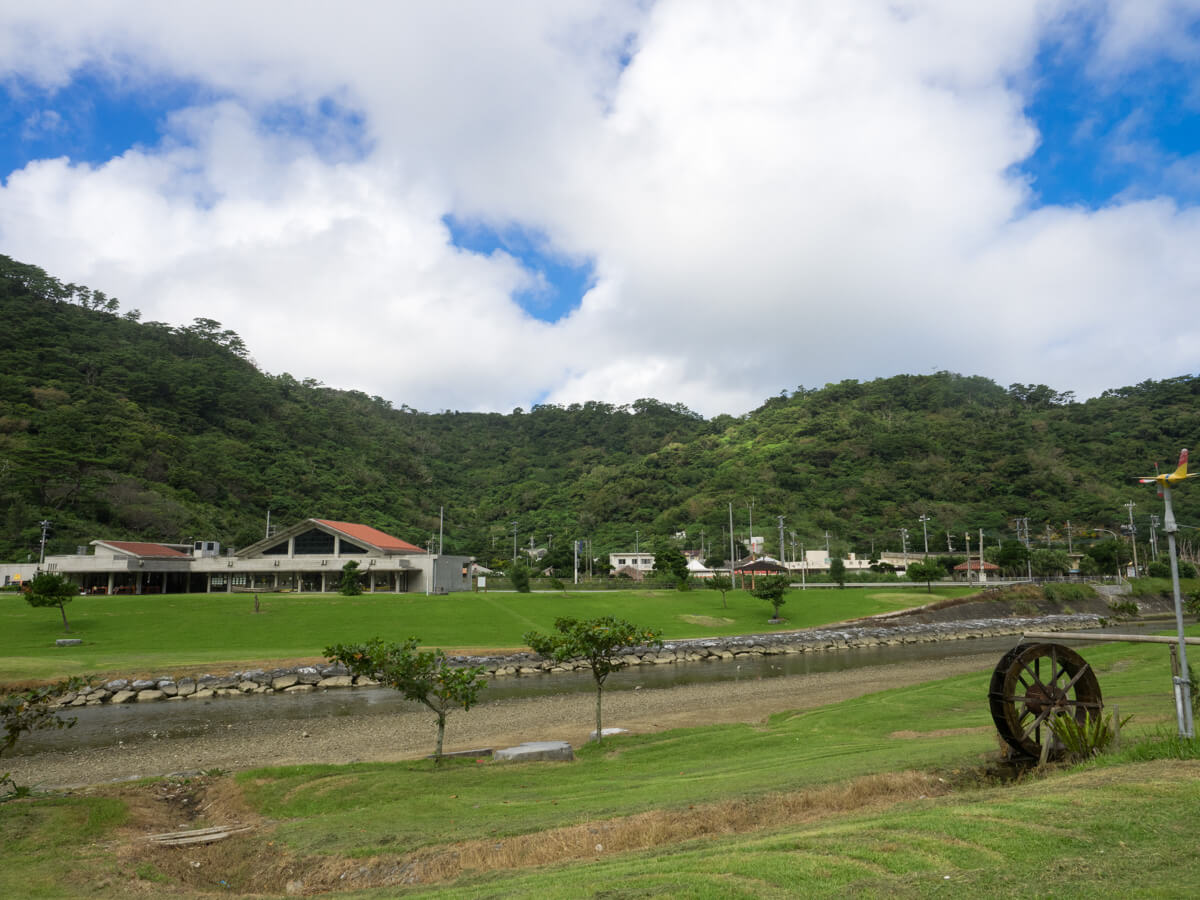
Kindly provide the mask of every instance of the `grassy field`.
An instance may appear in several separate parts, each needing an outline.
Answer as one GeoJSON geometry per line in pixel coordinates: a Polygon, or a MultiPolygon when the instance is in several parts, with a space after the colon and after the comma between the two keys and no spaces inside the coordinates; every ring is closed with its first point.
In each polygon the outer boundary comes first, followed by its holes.
{"type": "Polygon", "coordinates": [[[1006,784],[991,776],[997,747],[986,705],[988,671],[890,691],[806,712],[777,714],[762,724],[709,727],[622,738],[583,748],[574,764],[407,763],[274,768],[203,780],[217,820],[235,810],[260,826],[252,835],[204,848],[164,851],[145,847],[144,832],[182,813],[165,811],[163,783],[99,788],[84,795],[11,802],[0,807],[0,893],[8,897],[123,896],[167,885],[188,897],[204,891],[281,895],[290,879],[306,889],[380,898],[412,893],[464,897],[633,897],[936,896],[1193,897],[1200,861],[1194,850],[1195,807],[1200,800],[1200,744],[1167,737],[1175,728],[1165,647],[1117,644],[1086,648],[1109,704],[1132,716],[1122,752],[1088,764],[1006,784]]]}
{"type": "Polygon", "coordinates": [[[379,594],[345,597],[334,594],[273,594],[260,596],[261,612],[255,614],[253,597],[245,594],[217,594],[79,597],[66,607],[72,636],[83,639],[82,647],[58,648],[53,641],[64,636],[58,609],[33,609],[17,594],[0,594],[0,611],[4,626],[0,638],[0,684],[89,673],[155,673],[175,668],[315,658],[331,643],[363,640],[378,636],[393,640],[417,635],[425,644],[455,651],[519,649],[526,630],[551,630],[556,617],[613,615],[663,632],[667,639],[740,634],[809,627],[903,608],[967,593],[966,587],[941,587],[932,593],[883,587],[790,592],[783,612],[785,624],[769,625],[771,606],[742,591],[729,592],[725,609],[719,593],[711,590],[550,593],[463,593],[440,596],[379,594]]]}

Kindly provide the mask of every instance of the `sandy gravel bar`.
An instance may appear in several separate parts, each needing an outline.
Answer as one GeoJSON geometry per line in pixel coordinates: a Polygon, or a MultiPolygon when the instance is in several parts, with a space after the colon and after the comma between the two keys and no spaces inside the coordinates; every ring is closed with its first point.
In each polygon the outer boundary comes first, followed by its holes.
{"type": "MultiPolygon", "coordinates": [[[[323,716],[304,719],[248,721],[216,728],[200,736],[138,740],[118,747],[44,753],[2,761],[17,783],[44,788],[76,786],[137,777],[159,776],[181,771],[219,769],[229,771],[263,766],[364,761],[391,761],[424,756],[432,751],[436,732],[431,714],[422,710],[388,715],[323,716]]],[[[993,652],[943,660],[893,664],[847,671],[786,676],[753,681],[693,684],[669,688],[606,692],[604,725],[642,733],[707,724],[762,721],[775,712],[817,707],[890,688],[920,683],[969,672],[981,672],[981,693],[997,657],[993,652]]],[[[594,723],[594,693],[577,693],[485,702],[466,713],[454,713],[448,721],[446,751],[506,747],[533,740],[565,740],[577,747],[586,741],[594,723]]]]}

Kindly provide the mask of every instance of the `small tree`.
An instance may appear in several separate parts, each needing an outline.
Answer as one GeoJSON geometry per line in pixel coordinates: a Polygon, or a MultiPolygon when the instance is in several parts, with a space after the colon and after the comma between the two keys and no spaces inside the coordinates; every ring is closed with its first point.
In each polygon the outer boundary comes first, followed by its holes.
{"type": "Polygon", "coordinates": [[[1071,562],[1067,551],[1059,549],[1049,549],[1039,548],[1031,551],[1030,556],[1032,571],[1035,576],[1046,577],[1065,575],[1070,571],[1071,562]]]}
{"type": "Polygon", "coordinates": [[[557,634],[545,635],[532,631],[525,633],[524,640],[538,654],[554,661],[583,660],[590,666],[597,690],[596,707],[596,741],[602,742],[602,697],[605,680],[611,672],[626,665],[620,651],[640,645],[662,646],[661,634],[609,616],[588,620],[560,617],[554,622],[557,634]]]}
{"type": "Polygon", "coordinates": [[[362,575],[358,572],[359,564],[356,560],[350,560],[342,567],[342,575],[339,590],[341,594],[348,596],[356,596],[362,594],[361,584],[360,580],[362,575]]]}
{"type": "Polygon", "coordinates": [[[727,608],[726,593],[733,588],[732,578],[727,576],[715,575],[707,581],[707,588],[721,592],[723,608],[727,608]]]}
{"type": "Polygon", "coordinates": [[[433,711],[437,719],[437,737],[434,760],[441,761],[446,718],[455,706],[467,711],[476,703],[479,691],[486,686],[485,667],[453,667],[442,650],[417,651],[418,639],[411,637],[401,643],[386,643],[377,638],[367,643],[346,645],[340,644],[327,647],[323,654],[332,661],[341,662],[354,675],[371,677],[401,692],[406,699],[421,703],[433,711]]]}
{"type": "Polygon", "coordinates": [[[510,580],[515,590],[521,593],[531,593],[530,578],[530,573],[528,568],[523,561],[517,560],[511,567],[509,573],[510,580]]]}
{"type": "Polygon", "coordinates": [[[790,579],[783,575],[760,577],[750,593],[758,598],[771,603],[773,607],[773,617],[771,621],[776,621],[780,619],[779,610],[786,602],[784,595],[790,586],[790,579]]]}
{"type": "Polygon", "coordinates": [[[685,589],[688,573],[687,560],[672,540],[665,538],[660,538],[656,543],[653,570],[659,577],[674,581],[680,589],[685,589]]]}
{"type": "Polygon", "coordinates": [[[58,607],[61,613],[65,632],[70,633],[69,623],[65,614],[65,604],[71,601],[78,593],[78,588],[68,579],[62,576],[50,573],[44,573],[35,576],[30,582],[26,597],[29,604],[34,607],[58,607]]]}
{"type": "Polygon", "coordinates": [[[933,560],[922,562],[914,562],[909,564],[906,569],[906,574],[909,579],[915,582],[925,581],[927,587],[927,593],[931,593],[931,581],[940,580],[946,575],[945,570],[940,562],[933,560]]]}
{"type": "Polygon", "coordinates": [[[846,571],[844,561],[840,558],[834,557],[830,563],[830,576],[833,581],[838,584],[840,588],[844,588],[846,571]]]}
{"type": "MultiPolygon", "coordinates": [[[[3,739],[0,743],[0,756],[11,750],[24,733],[50,728],[70,728],[75,724],[75,718],[65,719],[58,716],[49,701],[69,691],[75,691],[89,683],[86,679],[76,677],[54,685],[43,686],[8,695],[0,701],[0,724],[3,728],[3,739]]],[[[19,796],[28,791],[17,786],[7,772],[0,776],[0,797],[19,796]]]]}

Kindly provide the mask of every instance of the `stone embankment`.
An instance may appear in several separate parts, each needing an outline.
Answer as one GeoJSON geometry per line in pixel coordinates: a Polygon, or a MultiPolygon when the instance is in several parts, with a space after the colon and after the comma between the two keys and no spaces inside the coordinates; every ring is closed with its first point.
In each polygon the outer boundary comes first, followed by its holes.
{"type": "MultiPolygon", "coordinates": [[[[622,658],[626,665],[654,665],[733,659],[739,657],[817,652],[952,640],[968,640],[1019,634],[1025,631],[1067,631],[1101,627],[1102,617],[1096,614],[996,618],[934,622],[904,622],[893,619],[866,620],[861,623],[828,628],[728,637],[670,641],[660,647],[633,648],[622,658]]],[[[140,702],[196,700],[254,694],[299,693],[336,688],[378,685],[377,680],[351,675],[341,663],[170,678],[133,679],[119,678],[59,698],[59,706],[75,707],[140,702]]],[[[482,666],[490,677],[537,675],[587,668],[585,664],[553,663],[528,652],[502,657],[450,657],[453,664],[482,666]]]]}

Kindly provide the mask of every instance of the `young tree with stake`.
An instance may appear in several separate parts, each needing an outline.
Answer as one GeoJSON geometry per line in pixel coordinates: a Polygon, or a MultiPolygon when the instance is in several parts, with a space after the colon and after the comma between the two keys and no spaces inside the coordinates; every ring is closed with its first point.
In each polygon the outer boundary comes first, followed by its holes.
{"type": "Polygon", "coordinates": [[[26,595],[27,602],[34,607],[58,607],[62,616],[65,634],[71,632],[65,612],[65,604],[70,602],[79,592],[78,587],[68,579],[62,576],[50,573],[44,573],[35,576],[30,582],[26,595]]]}
{"type": "Polygon", "coordinates": [[[441,649],[430,651],[418,651],[418,638],[411,637],[401,643],[385,642],[377,638],[367,643],[346,645],[340,644],[327,647],[323,654],[332,661],[342,662],[353,675],[370,677],[401,692],[406,699],[419,702],[435,713],[437,720],[436,762],[441,762],[446,718],[452,708],[461,707],[465,712],[476,703],[479,691],[486,687],[485,667],[453,667],[441,649]]]}
{"type": "Polygon", "coordinates": [[[780,620],[779,610],[786,602],[784,595],[790,586],[790,579],[785,576],[769,576],[759,578],[756,585],[751,590],[751,594],[758,598],[771,603],[773,607],[772,623],[780,620]]]}
{"type": "Polygon", "coordinates": [[[596,741],[602,742],[602,697],[605,680],[612,671],[625,665],[620,650],[641,645],[662,646],[661,634],[609,616],[588,620],[561,617],[555,620],[556,634],[544,635],[533,631],[525,633],[524,640],[538,654],[554,661],[583,660],[589,665],[597,687],[596,710],[596,741]]]}

